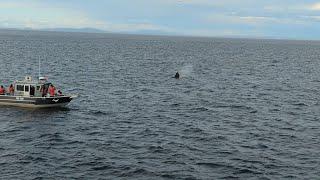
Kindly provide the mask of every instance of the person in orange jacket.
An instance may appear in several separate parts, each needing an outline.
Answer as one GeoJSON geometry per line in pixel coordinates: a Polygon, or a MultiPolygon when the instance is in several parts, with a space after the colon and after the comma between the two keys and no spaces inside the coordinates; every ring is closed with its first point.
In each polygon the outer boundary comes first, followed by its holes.
{"type": "Polygon", "coordinates": [[[54,86],[51,84],[48,90],[51,97],[54,97],[55,95],[55,90],[56,90],[54,86]]]}
{"type": "Polygon", "coordinates": [[[0,95],[5,95],[6,92],[4,87],[1,85],[0,88],[0,95]]]}

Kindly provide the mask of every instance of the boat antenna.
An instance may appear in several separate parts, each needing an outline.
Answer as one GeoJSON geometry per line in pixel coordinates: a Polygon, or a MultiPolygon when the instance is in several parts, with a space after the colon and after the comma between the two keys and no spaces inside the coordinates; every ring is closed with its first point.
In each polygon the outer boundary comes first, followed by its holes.
{"type": "Polygon", "coordinates": [[[40,56],[39,54],[38,63],[38,78],[40,78],[40,67],[41,69],[40,64],[40,56]]]}

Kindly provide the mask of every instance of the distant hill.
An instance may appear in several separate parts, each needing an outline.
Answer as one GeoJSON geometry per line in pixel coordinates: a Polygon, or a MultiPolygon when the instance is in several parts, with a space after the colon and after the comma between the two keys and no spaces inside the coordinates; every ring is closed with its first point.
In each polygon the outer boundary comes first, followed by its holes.
{"type": "Polygon", "coordinates": [[[136,31],[129,32],[131,31],[129,31],[125,33],[130,34],[145,35],[166,35],[164,36],[169,35],[180,35],[177,33],[171,32],[167,32],[159,30],[140,30],[136,31]]]}
{"type": "MultiPolygon", "coordinates": [[[[94,28],[47,28],[43,29],[36,29],[39,30],[44,31],[61,32],[74,32],[91,33],[118,33],[116,32],[107,31],[103,30],[94,28]]],[[[125,34],[130,34],[147,35],[179,35],[175,33],[170,33],[158,30],[138,30],[136,31],[132,31],[120,32],[120,34],[124,33],[125,34]]]]}
{"type": "Polygon", "coordinates": [[[39,30],[46,31],[62,32],[78,32],[93,33],[106,33],[108,32],[103,30],[92,28],[47,28],[45,29],[41,29],[39,30]]]}
{"type": "Polygon", "coordinates": [[[103,30],[95,28],[44,28],[40,29],[26,28],[1,28],[0,26],[0,31],[19,31],[23,30],[28,31],[38,31],[57,32],[68,32],[73,33],[71,32],[86,33],[112,33],[127,34],[146,35],[160,35],[168,36],[166,35],[173,36],[179,36],[179,34],[177,33],[161,31],[162,30],[137,30],[129,31],[131,30],[125,31],[123,31],[119,32],[103,30]]]}

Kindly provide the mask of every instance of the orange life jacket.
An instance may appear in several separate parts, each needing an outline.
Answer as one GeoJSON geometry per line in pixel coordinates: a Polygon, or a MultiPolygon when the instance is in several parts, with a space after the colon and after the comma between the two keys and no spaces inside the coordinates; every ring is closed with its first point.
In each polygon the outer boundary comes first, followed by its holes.
{"type": "Polygon", "coordinates": [[[50,95],[50,96],[54,96],[55,94],[55,88],[53,87],[49,87],[49,90],[48,88],[50,95]]]}
{"type": "Polygon", "coordinates": [[[3,95],[5,94],[5,89],[0,87],[0,94],[3,95]]]}

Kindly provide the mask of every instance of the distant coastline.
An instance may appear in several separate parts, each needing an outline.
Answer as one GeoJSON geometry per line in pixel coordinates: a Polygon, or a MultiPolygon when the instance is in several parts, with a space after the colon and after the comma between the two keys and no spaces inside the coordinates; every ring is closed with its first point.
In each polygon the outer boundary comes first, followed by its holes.
{"type": "Polygon", "coordinates": [[[147,31],[125,32],[119,32],[107,31],[99,29],[93,28],[45,28],[41,29],[23,28],[0,28],[0,35],[2,31],[3,32],[42,32],[63,33],[78,33],[99,34],[119,35],[148,36],[160,37],[191,38],[199,38],[220,39],[235,39],[256,40],[269,40],[290,41],[310,41],[319,42],[320,40],[318,39],[314,39],[284,38],[269,36],[254,37],[238,36],[210,36],[202,35],[204,36],[188,35],[182,34],[166,33],[158,31],[147,31]]]}

